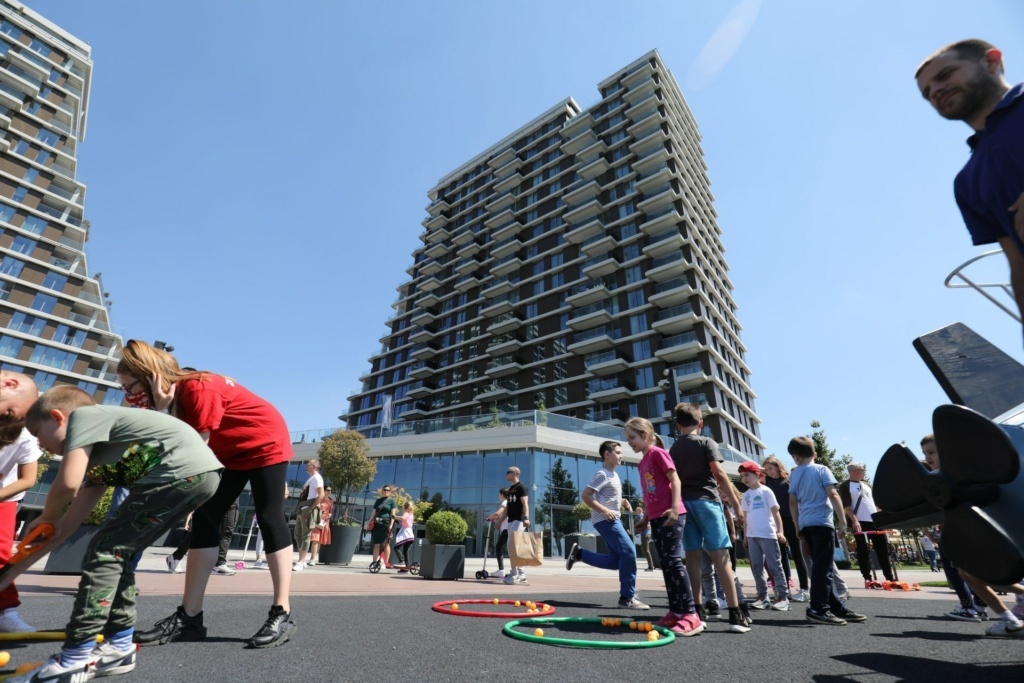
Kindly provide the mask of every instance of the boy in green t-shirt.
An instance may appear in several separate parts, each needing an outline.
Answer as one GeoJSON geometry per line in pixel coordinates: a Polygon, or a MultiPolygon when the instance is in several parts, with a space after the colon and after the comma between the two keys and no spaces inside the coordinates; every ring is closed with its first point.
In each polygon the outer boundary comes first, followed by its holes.
{"type": "Polygon", "coordinates": [[[221,465],[196,431],[183,422],[157,411],[95,405],[91,396],[75,386],[58,386],[44,393],[27,412],[26,426],[44,448],[64,457],[47,496],[42,514],[30,524],[29,531],[44,523],[55,529],[41,550],[15,566],[0,584],[0,588],[25,570],[42,555],[72,533],[100,500],[108,486],[125,486],[131,491],[114,515],[98,529],[83,558],[81,581],[61,652],[12,682],[80,680],[130,672],[135,667],[136,647],[132,642],[135,620],[135,584],[131,558],[153,543],[174,523],[212,497],[220,481],[221,465]],[[105,642],[97,646],[96,635],[103,633],[105,642]]]}

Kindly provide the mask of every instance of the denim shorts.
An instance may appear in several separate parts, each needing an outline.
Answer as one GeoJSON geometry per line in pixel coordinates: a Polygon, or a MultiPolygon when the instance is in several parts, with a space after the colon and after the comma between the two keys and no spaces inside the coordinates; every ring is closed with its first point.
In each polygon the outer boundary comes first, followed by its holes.
{"type": "Polygon", "coordinates": [[[710,500],[684,500],[687,516],[682,538],[684,551],[689,552],[702,550],[713,551],[732,547],[724,514],[722,503],[710,500]]]}

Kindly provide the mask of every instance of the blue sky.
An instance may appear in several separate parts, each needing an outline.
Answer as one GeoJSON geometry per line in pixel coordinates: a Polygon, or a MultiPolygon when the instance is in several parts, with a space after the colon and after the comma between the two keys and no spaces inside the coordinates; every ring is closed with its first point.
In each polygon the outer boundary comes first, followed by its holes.
{"type": "Polygon", "coordinates": [[[979,36],[1003,48],[1010,82],[1024,80],[1024,4],[1015,1],[717,2],[346,2],[186,1],[172,2],[49,0],[30,6],[93,45],[95,68],[87,139],[80,149],[79,175],[88,185],[89,263],[111,293],[113,323],[128,338],[169,341],[184,364],[228,373],[278,406],[292,430],[334,427],[380,339],[422,227],[427,191],[444,175],[568,95],[586,107],[598,98],[595,84],[654,47],[660,50],[698,120],[748,355],[763,439],[774,453],[817,418],[838,450],[872,465],[894,441],[915,445],[930,428],[931,410],[946,399],[910,345],[916,336],[955,321],[963,322],[1020,359],[1020,327],[974,292],[945,289],[942,281],[953,268],[984,249],[972,247],[952,198],[952,179],[967,157],[965,124],[941,120],[919,96],[912,77],[919,60],[944,43],[979,36]]]}

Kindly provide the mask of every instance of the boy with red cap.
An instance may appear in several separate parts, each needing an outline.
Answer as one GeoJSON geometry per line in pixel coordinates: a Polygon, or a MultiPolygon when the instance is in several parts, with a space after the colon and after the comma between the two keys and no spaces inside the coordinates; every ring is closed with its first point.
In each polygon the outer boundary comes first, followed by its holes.
{"type": "Polygon", "coordinates": [[[738,466],[742,482],[748,489],[740,499],[746,522],[744,544],[748,549],[757,592],[756,600],[749,606],[754,609],[774,609],[780,611],[789,611],[788,583],[785,579],[782,567],[780,543],[786,543],[778,503],[772,490],[761,484],[761,469],[756,463],[748,461],[738,466]],[[766,563],[773,581],[776,595],[775,602],[769,601],[767,595],[768,587],[765,580],[764,571],[766,563]]]}

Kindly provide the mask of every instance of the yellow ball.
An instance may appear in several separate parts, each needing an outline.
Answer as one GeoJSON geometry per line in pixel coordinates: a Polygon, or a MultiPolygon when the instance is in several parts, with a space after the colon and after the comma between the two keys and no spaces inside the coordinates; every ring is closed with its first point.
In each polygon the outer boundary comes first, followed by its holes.
{"type": "Polygon", "coordinates": [[[498,598],[494,598],[493,600],[493,604],[497,605],[499,604],[499,600],[498,598]]]}
{"type": "Polygon", "coordinates": [[[648,622],[649,623],[644,623],[644,630],[649,633],[652,631],[652,624],[648,622]]]}
{"type": "Polygon", "coordinates": [[[458,605],[457,603],[453,603],[451,606],[451,609],[454,610],[458,610],[458,605]]]}
{"type": "Polygon", "coordinates": [[[4,666],[9,663],[11,657],[10,653],[4,651],[0,651],[0,666],[4,666]]]}
{"type": "Polygon", "coordinates": [[[647,634],[647,637],[648,641],[656,641],[658,640],[660,636],[659,632],[655,631],[652,631],[647,634]]]}
{"type": "Polygon", "coordinates": [[[544,633],[544,632],[541,628],[537,628],[536,630],[535,628],[534,635],[537,637],[543,637],[544,633]]]}
{"type": "Polygon", "coordinates": [[[518,600],[516,600],[514,604],[516,607],[520,607],[521,606],[521,602],[518,600]]]}
{"type": "Polygon", "coordinates": [[[622,624],[621,619],[616,618],[612,621],[614,621],[613,625],[616,627],[620,627],[622,624]]]}
{"type": "Polygon", "coordinates": [[[637,622],[633,621],[629,621],[629,628],[632,630],[637,630],[637,622]]]}

